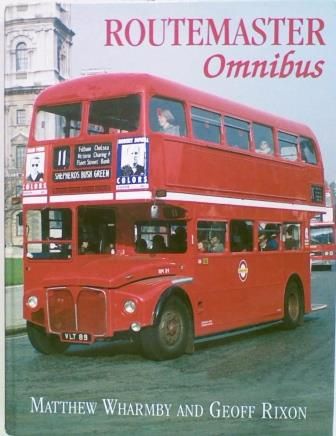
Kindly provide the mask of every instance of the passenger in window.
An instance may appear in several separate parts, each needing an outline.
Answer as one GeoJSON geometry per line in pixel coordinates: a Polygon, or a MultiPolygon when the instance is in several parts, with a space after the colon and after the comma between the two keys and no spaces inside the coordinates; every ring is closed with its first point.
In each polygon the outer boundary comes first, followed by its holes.
{"type": "Polygon", "coordinates": [[[113,243],[109,243],[111,244],[108,244],[104,251],[106,253],[110,254],[114,254],[116,253],[115,249],[115,245],[113,243]]]}
{"type": "Polygon", "coordinates": [[[135,245],[136,247],[136,251],[139,252],[145,252],[147,249],[147,243],[145,239],[141,238],[138,238],[135,245]]]}
{"type": "Polygon", "coordinates": [[[87,236],[87,235],[84,234],[83,236],[83,240],[81,241],[80,248],[80,254],[92,254],[96,253],[96,251],[93,245],[87,236]]]}
{"type": "Polygon", "coordinates": [[[198,242],[198,250],[201,252],[208,252],[210,251],[209,247],[210,249],[210,244],[208,240],[202,240],[198,242]]]}
{"type": "Polygon", "coordinates": [[[270,154],[272,153],[272,149],[271,148],[266,140],[262,140],[259,145],[257,149],[256,150],[257,153],[264,154],[270,154]]]}
{"type": "Polygon", "coordinates": [[[186,229],[182,226],[178,226],[175,231],[175,234],[173,235],[175,240],[176,251],[182,252],[186,251],[187,245],[187,236],[186,229]]]}
{"type": "Polygon", "coordinates": [[[168,109],[161,109],[159,108],[157,112],[159,127],[160,125],[160,131],[161,131],[166,134],[176,135],[179,136],[180,134],[180,130],[179,126],[175,124],[175,118],[171,111],[168,109]]]}
{"type": "Polygon", "coordinates": [[[97,242],[98,238],[94,230],[94,227],[90,221],[90,220],[82,218],[80,215],[79,220],[79,233],[78,237],[79,241],[79,250],[80,254],[89,254],[98,252],[97,247],[97,242]]]}
{"type": "Polygon", "coordinates": [[[278,243],[275,238],[275,237],[270,236],[269,238],[265,231],[263,231],[259,233],[258,241],[259,243],[259,250],[262,251],[274,251],[278,249],[278,243]]]}
{"type": "Polygon", "coordinates": [[[213,252],[222,252],[224,251],[224,247],[223,243],[220,242],[220,240],[217,235],[215,235],[211,237],[210,242],[210,251],[213,252]]]}
{"type": "Polygon", "coordinates": [[[166,247],[163,236],[159,234],[158,234],[153,237],[153,241],[152,250],[155,252],[161,252],[166,250],[166,247]]]}
{"type": "Polygon", "coordinates": [[[297,228],[293,225],[289,225],[286,230],[285,237],[285,249],[288,250],[293,250],[298,248],[299,246],[299,241],[297,237],[296,236],[297,228]]]}

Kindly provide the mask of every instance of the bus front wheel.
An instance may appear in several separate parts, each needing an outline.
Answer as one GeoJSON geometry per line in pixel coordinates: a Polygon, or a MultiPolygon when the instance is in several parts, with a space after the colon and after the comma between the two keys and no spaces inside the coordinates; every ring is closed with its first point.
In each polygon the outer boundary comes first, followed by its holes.
{"type": "Polygon", "coordinates": [[[161,360],[172,359],[180,356],[186,352],[191,325],[190,314],[185,304],[179,298],[173,297],[167,301],[159,315],[156,325],[144,329],[141,333],[140,337],[143,354],[144,356],[153,360],[161,360]]]}
{"type": "Polygon", "coordinates": [[[299,325],[303,323],[303,317],[304,313],[303,300],[301,290],[299,285],[296,280],[291,280],[287,286],[285,294],[284,309],[284,327],[287,329],[294,329],[299,325]]]}
{"type": "Polygon", "coordinates": [[[41,353],[46,354],[60,354],[64,353],[70,344],[61,342],[57,335],[49,334],[46,333],[44,328],[40,326],[34,324],[27,321],[27,331],[28,337],[32,345],[35,349],[41,353]]]}

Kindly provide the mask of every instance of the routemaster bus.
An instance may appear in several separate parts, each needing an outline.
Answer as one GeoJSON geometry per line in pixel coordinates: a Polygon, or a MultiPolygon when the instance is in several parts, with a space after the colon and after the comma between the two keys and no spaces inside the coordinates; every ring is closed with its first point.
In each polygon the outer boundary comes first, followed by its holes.
{"type": "Polygon", "coordinates": [[[328,185],[326,183],[325,190],[325,203],[326,209],[325,213],[314,216],[311,221],[310,232],[311,256],[311,260],[312,268],[323,268],[332,269],[336,264],[336,235],[335,212],[335,202],[331,191],[328,185]]]}
{"type": "Polygon", "coordinates": [[[139,342],[144,356],[155,360],[168,359],[193,352],[195,342],[221,333],[277,321],[289,329],[300,325],[311,308],[309,233],[310,218],[324,211],[324,187],[323,166],[317,139],[307,126],[160,78],[145,74],[114,74],[110,73],[72,79],[46,89],[36,98],[27,151],[23,198],[25,232],[24,239],[24,290],[23,305],[29,339],[37,351],[47,354],[64,352],[70,344],[91,344],[97,341],[122,339],[139,342]]]}

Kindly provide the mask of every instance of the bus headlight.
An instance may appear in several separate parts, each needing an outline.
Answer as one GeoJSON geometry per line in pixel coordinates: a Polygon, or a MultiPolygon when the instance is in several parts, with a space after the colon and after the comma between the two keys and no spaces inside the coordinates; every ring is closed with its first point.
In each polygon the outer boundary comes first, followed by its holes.
{"type": "Polygon", "coordinates": [[[132,331],[137,333],[138,332],[141,330],[141,324],[138,322],[133,322],[131,325],[131,327],[132,331]]]}
{"type": "Polygon", "coordinates": [[[127,300],[124,304],[124,308],[125,312],[131,314],[135,312],[136,308],[136,303],[132,300],[127,300]]]}
{"type": "Polygon", "coordinates": [[[35,296],[30,296],[27,301],[27,306],[31,308],[31,309],[35,309],[38,305],[38,298],[35,296]]]}

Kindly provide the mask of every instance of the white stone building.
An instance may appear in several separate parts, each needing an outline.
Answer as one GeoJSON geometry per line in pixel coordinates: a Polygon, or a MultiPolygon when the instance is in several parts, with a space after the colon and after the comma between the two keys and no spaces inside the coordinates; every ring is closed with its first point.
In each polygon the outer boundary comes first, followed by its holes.
{"type": "Polygon", "coordinates": [[[19,3],[8,6],[5,11],[4,72],[5,99],[4,118],[5,130],[4,134],[5,145],[5,241],[7,246],[21,246],[23,233],[21,205],[22,176],[25,156],[25,148],[28,140],[29,128],[34,100],[41,90],[66,79],[70,78],[70,57],[72,41],[74,34],[70,28],[70,5],[57,2],[38,2],[34,3],[19,3]]]}

